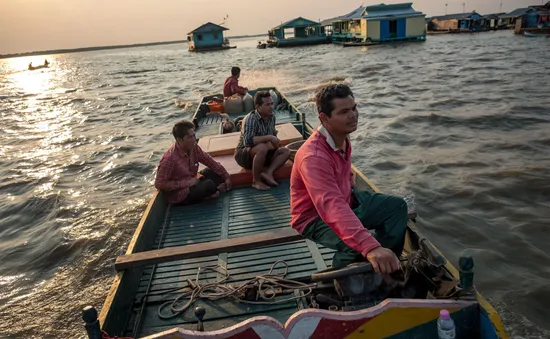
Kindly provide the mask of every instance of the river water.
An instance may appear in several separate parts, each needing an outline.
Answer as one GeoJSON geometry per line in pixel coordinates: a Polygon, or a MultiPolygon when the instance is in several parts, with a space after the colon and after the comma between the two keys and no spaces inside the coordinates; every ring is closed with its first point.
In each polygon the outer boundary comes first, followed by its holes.
{"type": "Polygon", "coordinates": [[[334,44],[301,48],[256,50],[254,39],[234,40],[237,50],[199,54],[188,53],[184,44],[47,56],[52,66],[47,70],[26,71],[27,63],[41,64],[44,56],[0,60],[0,337],[72,338],[84,336],[79,310],[88,303],[101,306],[114,277],[114,259],[124,251],[152,194],[156,163],[172,141],[170,131],[174,121],[191,115],[201,94],[219,92],[233,64],[243,68],[241,84],[250,88],[274,84],[314,121],[313,93],[320,84],[343,81],[352,87],[360,107],[359,130],[352,135],[355,163],[385,192],[403,195],[417,206],[420,228],[454,263],[465,249],[475,256],[477,288],[494,304],[513,338],[550,338],[550,270],[548,248],[550,241],[550,85],[550,39],[524,38],[509,31],[470,35],[429,36],[427,42],[365,48],[343,48],[334,44]]]}

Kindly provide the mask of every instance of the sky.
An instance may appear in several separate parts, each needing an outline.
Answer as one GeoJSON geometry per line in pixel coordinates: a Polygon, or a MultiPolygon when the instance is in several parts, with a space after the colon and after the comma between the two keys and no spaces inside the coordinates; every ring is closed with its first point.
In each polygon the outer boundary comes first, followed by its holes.
{"type": "MultiPolygon", "coordinates": [[[[267,33],[270,28],[290,19],[300,16],[313,20],[325,19],[348,13],[363,4],[367,5],[378,4],[380,0],[278,0],[274,1],[228,0],[0,0],[0,54],[69,48],[179,40],[185,40],[188,32],[208,21],[220,24],[225,16],[229,16],[226,26],[229,30],[225,36],[267,33]]],[[[445,3],[448,3],[448,13],[461,13],[463,1],[467,12],[474,10],[482,14],[499,12],[501,0],[415,0],[413,7],[429,16],[445,14],[445,3]]],[[[540,4],[541,0],[502,0],[502,11],[508,12],[517,8],[540,4]]],[[[385,4],[405,2],[405,0],[383,0],[385,4]]]]}

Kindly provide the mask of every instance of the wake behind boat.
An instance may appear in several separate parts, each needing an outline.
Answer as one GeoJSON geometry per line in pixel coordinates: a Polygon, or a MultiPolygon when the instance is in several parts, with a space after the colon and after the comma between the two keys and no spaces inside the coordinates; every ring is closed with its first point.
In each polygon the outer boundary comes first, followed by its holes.
{"type": "MultiPolygon", "coordinates": [[[[420,232],[414,215],[410,213],[406,233],[405,248],[402,254],[403,271],[394,284],[385,284],[368,262],[356,263],[338,270],[328,269],[334,251],[305,239],[289,226],[289,180],[293,162],[289,161],[274,174],[280,185],[265,191],[251,189],[252,173],[236,164],[233,155],[240,132],[223,134],[223,123],[219,113],[204,111],[205,105],[222,94],[203,97],[193,119],[201,148],[227,169],[235,188],[216,199],[189,206],[170,205],[161,191],[154,193],[125,254],[116,259],[115,267],[118,272],[98,318],[96,309],[88,306],[83,312],[89,339],[100,339],[104,330],[110,336],[131,336],[135,338],[341,338],[359,336],[374,338],[400,337],[433,338],[437,336],[437,320],[441,309],[449,309],[456,325],[456,338],[508,338],[498,315],[491,305],[477,292],[473,284],[473,259],[468,257],[461,257],[458,271],[420,232]]],[[[282,145],[299,145],[314,133],[314,128],[306,122],[304,114],[274,88],[264,88],[248,92],[253,95],[259,90],[270,90],[278,95],[275,101],[278,136],[282,145]]],[[[381,192],[358,168],[352,167],[358,190],[381,192]]],[[[230,116],[234,119],[244,116],[247,112],[230,116]]]]}

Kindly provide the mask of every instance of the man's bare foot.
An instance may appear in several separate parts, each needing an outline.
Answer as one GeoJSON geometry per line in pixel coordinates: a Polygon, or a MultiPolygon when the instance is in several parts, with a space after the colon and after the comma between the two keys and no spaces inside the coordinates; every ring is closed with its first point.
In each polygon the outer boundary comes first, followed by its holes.
{"type": "Polygon", "coordinates": [[[261,175],[262,179],[266,181],[269,185],[276,186],[278,186],[278,184],[275,180],[273,176],[265,172],[262,172],[261,175]]]}
{"type": "Polygon", "coordinates": [[[210,196],[205,198],[205,200],[218,198],[220,196],[220,192],[218,190],[217,192],[210,196]]]}
{"type": "Polygon", "coordinates": [[[218,191],[222,193],[225,193],[227,190],[226,184],[224,183],[222,184],[221,184],[218,186],[217,187],[218,191]]]}
{"type": "Polygon", "coordinates": [[[252,187],[259,190],[269,190],[270,188],[270,187],[262,182],[256,183],[258,182],[256,182],[252,184],[252,187]]]}

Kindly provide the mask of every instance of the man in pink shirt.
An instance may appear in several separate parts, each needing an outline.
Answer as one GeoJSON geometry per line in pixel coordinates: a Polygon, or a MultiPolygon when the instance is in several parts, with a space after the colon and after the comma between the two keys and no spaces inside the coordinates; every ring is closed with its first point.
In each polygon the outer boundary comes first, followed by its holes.
{"type": "Polygon", "coordinates": [[[295,157],[290,183],[291,197],[291,226],[305,237],[326,247],[337,250],[333,259],[333,268],[340,268],[354,262],[368,260],[377,273],[388,274],[400,268],[399,258],[403,249],[407,219],[407,204],[402,198],[363,191],[355,191],[353,185],[354,178],[351,166],[351,144],[348,135],[357,129],[358,113],[353,94],[347,85],[337,84],[322,88],[316,95],[316,102],[321,125],[300,148],[295,157]],[[376,236],[371,235],[368,229],[375,230],[376,236]]]}
{"type": "Polygon", "coordinates": [[[239,67],[232,67],[231,72],[232,75],[226,79],[223,88],[223,94],[225,98],[230,97],[235,94],[238,94],[243,96],[248,92],[248,88],[239,86],[238,80],[240,76],[241,71],[239,67]]]}
{"type": "Polygon", "coordinates": [[[161,159],[159,164],[155,181],[155,187],[164,193],[169,203],[186,205],[199,202],[204,199],[218,197],[219,193],[231,189],[231,182],[229,174],[222,165],[214,160],[208,153],[204,152],[196,142],[195,133],[195,125],[190,121],[183,120],[176,123],[173,128],[172,133],[175,139],[175,143],[166,151],[161,159]],[[200,162],[208,167],[200,172],[201,177],[197,177],[200,162]]]}

